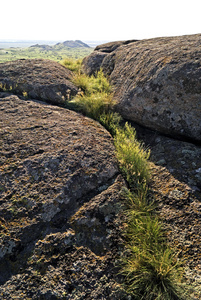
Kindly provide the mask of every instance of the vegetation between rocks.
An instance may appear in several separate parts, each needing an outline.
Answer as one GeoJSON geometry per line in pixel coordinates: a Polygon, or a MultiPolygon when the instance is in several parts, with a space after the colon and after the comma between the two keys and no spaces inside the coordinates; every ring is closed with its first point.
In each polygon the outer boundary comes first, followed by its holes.
{"type": "Polygon", "coordinates": [[[112,110],[115,103],[112,96],[112,91],[109,82],[102,71],[91,77],[81,73],[81,62],[69,61],[63,61],[63,64],[76,73],[72,82],[80,88],[79,94],[73,99],[67,103],[68,107],[75,109],[98,121],[110,131],[114,138],[114,142],[116,149],[116,155],[119,162],[119,166],[128,184],[128,188],[121,192],[127,204],[126,214],[125,235],[126,245],[127,251],[121,263],[122,273],[125,277],[125,289],[136,299],[159,300],[176,300],[186,299],[182,287],[182,267],[179,261],[175,250],[170,248],[166,239],[166,233],[161,220],[157,216],[155,204],[150,195],[148,184],[150,175],[149,162],[150,151],[143,146],[136,138],[136,131],[127,123],[121,127],[121,117],[112,110]]]}

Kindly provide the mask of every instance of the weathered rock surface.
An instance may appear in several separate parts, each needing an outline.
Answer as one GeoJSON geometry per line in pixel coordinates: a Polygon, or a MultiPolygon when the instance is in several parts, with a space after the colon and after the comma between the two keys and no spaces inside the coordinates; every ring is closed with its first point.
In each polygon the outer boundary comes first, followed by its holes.
{"type": "Polygon", "coordinates": [[[0,90],[10,90],[14,93],[20,95],[24,95],[30,98],[41,100],[55,104],[63,104],[67,100],[76,95],[78,91],[77,87],[73,85],[69,80],[72,79],[73,73],[60,64],[49,60],[38,59],[22,60],[24,59],[15,61],[3,63],[0,64],[0,90]]]}
{"type": "MultiPolygon", "coordinates": [[[[103,127],[96,122],[69,110],[32,100],[21,100],[16,96],[5,92],[0,94],[0,271],[0,299],[80,299],[105,299],[122,300],[131,299],[120,286],[121,279],[118,275],[117,259],[123,252],[122,230],[122,210],[123,206],[120,190],[125,184],[118,170],[111,137],[103,127]]],[[[151,162],[152,175],[150,183],[150,191],[158,204],[158,211],[169,230],[167,236],[170,242],[179,248],[181,257],[186,257],[185,275],[192,289],[192,299],[200,299],[201,274],[200,247],[201,229],[200,225],[201,211],[201,149],[198,145],[169,138],[158,133],[133,124],[136,128],[140,139],[151,148],[151,162]]],[[[108,45],[96,52],[104,54],[101,64],[110,75],[117,67],[115,62],[117,53],[130,45],[120,45],[114,51],[104,50],[108,45]]],[[[46,69],[44,76],[50,91],[55,81],[46,69]]],[[[30,78],[30,85],[32,75],[22,74],[20,70],[18,75],[30,78]]],[[[41,74],[42,61],[38,66],[37,74],[41,74]]],[[[37,81],[33,82],[33,89],[37,88],[37,81]]],[[[29,67],[23,70],[29,73],[29,67]]],[[[130,46],[140,42],[132,42],[130,46]]],[[[23,93],[15,89],[15,93],[23,93]]],[[[9,66],[3,71],[9,70],[9,66]]]]}
{"type": "Polygon", "coordinates": [[[95,51],[98,51],[106,53],[110,53],[117,49],[120,46],[124,45],[128,45],[128,44],[136,42],[138,40],[127,40],[123,41],[109,42],[104,44],[98,45],[95,49],[95,51]]]}
{"type": "Polygon", "coordinates": [[[8,96],[4,93],[0,99],[0,236],[0,294],[2,299],[128,299],[118,282],[117,273],[115,262],[122,248],[121,236],[119,232],[121,224],[120,217],[122,205],[120,197],[120,191],[124,183],[119,173],[114,153],[114,148],[111,137],[105,129],[98,123],[74,112],[33,100],[21,100],[15,95],[8,96]]]}
{"type": "Polygon", "coordinates": [[[151,179],[149,185],[154,198],[157,204],[157,209],[168,233],[168,238],[170,243],[180,251],[180,256],[185,262],[185,275],[192,292],[192,299],[200,299],[201,295],[201,228],[200,224],[201,216],[201,147],[191,143],[170,138],[158,133],[144,128],[138,125],[133,124],[137,131],[139,139],[143,141],[147,147],[151,148],[151,179]]]}
{"type": "Polygon", "coordinates": [[[175,136],[182,136],[193,139],[197,141],[201,141],[201,41],[201,34],[187,36],[158,38],[138,41],[119,46],[110,53],[102,52],[95,50],[92,55],[85,59],[83,68],[88,74],[96,72],[93,62],[102,54],[102,60],[95,64],[99,70],[100,66],[109,77],[114,89],[114,94],[117,101],[117,109],[124,118],[134,121],[140,124],[167,134],[171,134],[175,136]]]}
{"type": "Polygon", "coordinates": [[[100,45],[97,46],[94,51],[88,56],[83,59],[83,64],[82,68],[83,72],[90,76],[95,74],[101,67],[103,60],[107,55],[107,54],[112,52],[122,45],[126,45],[130,43],[136,42],[136,40],[128,40],[126,41],[121,41],[111,42],[100,45]]]}

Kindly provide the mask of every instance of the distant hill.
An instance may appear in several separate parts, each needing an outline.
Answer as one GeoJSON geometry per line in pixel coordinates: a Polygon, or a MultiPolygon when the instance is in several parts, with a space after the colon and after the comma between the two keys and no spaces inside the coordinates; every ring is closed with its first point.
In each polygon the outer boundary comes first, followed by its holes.
{"type": "Polygon", "coordinates": [[[76,41],[70,40],[68,41],[66,41],[62,43],[58,43],[54,46],[52,46],[57,48],[60,47],[64,48],[63,47],[77,48],[81,47],[90,48],[90,46],[83,42],[79,40],[74,40],[76,41]]]}
{"type": "Polygon", "coordinates": [[[59,50],[67,48],[90,48],[90,46],[83,42],[79,40],[74,40],[76,41],[70,40],[60,43],[58,43],[52,46],[47,45],[43,45],[37,44],[30,47],[31,48],[40,48],[42,50],[59,50]]]}
{"type": "Polygon", "coordinates": [[[46,45],[45,45],[36,44],[29,47],[30,48],[38,48],[42,50],[53,50],[54,48],[54,46],[46,45]]]}

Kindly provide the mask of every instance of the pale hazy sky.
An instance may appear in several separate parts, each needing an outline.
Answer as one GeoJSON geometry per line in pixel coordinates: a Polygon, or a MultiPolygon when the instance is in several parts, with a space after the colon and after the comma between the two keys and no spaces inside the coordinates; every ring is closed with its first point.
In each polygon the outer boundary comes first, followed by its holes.
{"type": "Polygon", "coordinates": [[[168,36],[190,34],[201,33],[201,0],[192,0],[188,1],[182,0],[118,0],[55,0],[1,0],[0,9],[1,14],[0,19],[0,40],[4,39],[49,40],[68,40],[72,39],[89,40],[113,40],[140,39],[161,36],[168,36]]]}

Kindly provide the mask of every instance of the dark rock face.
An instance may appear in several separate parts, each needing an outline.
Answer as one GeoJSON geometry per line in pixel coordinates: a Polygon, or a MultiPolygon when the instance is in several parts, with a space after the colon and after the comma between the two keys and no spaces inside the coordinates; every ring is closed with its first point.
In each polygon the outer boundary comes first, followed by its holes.
{"type": "Polygon", "coordinates": [[[16,297],[23,299],[73,299],[99,299],[101,294],[102,299],[122,299],[124,293],[117,282],[117,277],[115,273],[115,258],[121,246],[121,239],[118,232],[121,225],[119,216],[122,206],[120,196],[120,191],[124,183],[119,173],[114,153],[114,148],[111,137],[105,129],[96,122],[74,112],[40,102],[20,100],[16,95],[4,96],[0,101],[0,149],[1,153],[0,164],[0,228],[1,232],[0,251],[0,294],[2,299],[12,299],[16,297]]]}
{"type": "Polygon", "coordinates": [[[200,224],[201,214],[201,163],[200,159],[201,155],[201,147],[197,145],[168,137],[151,130],[146,129],[141,126],[133,124],[136,128],[138,134],[138,138],[144,142],[146,146],[151,149],[151,172],[150,189],[157,204],[158,211],[163,222],[168,230],[168,239],[173,248],[176,248],[185,261],[185,276],[192,292],[192,299],[200,299],[201,291],[201,263],[200,259],[201,253],[201,228],[200,224]]]}
{"type": "Polygon", "coordinates": [[[30,98],[41,100],[55,104],[63,104],[64,102],[77,94],[78,90],[70,81],[73,75],[73,73],[58,63],[49,60],[35,59],[31,59],[29,60],[19,60],[0,64],[0,90],[4,89],[9,90],[19,95],[25,95],[30,98]]]}
{"type": "MultiPolygon", "coordinates": [[[[97,71],[99,71],[102,65],[103,60],[107,55],[107,54],[112,52],[122,45],[125,45],[136,42],[136,40],[130,40],[126,41],[123,41],[111,42],[100,45],[97,46],[92,54],[84,58],[83,61],[82,68],[83,72],[90,76],[93,75],[95,75],[97,71]]],[[[107,73],[108,75],[109,66],[107,66],[107,73]]]]}
{"type": "Polygon", "coordinates": [[[138,40],[127,40],[125,41],[121,41],[111,42],[100,45],[99,45],[95,48],[95,52],[96,51],[107,53],[110,53],[117,49],[119,47],[123,45],[128,45],[128,44],[136,42],[138,40]]]}
{"type": "MultiPolygon", "coordinates": [[[[166,38],[158,38],[133,42],[126,45],[119,46],[113,51],[105,55],[101,63],[98,67],[103,69],[106,74],[110,76],[111,83],[114,87],[114,94],[118,104],[116,108],[121,114],[125,118],[136,122],[147,127],[169,134],[176,136],[182,136],[196,140],[201,142],[201,120],[200,116],[201,110],[201,34],[196,35],[166,38]]],[[[95,51],[92,55],[85,59],[83,68],[89,74],[95,70],[89,66],[93,65],[92,58],[96,61],[96,54],[99,55],[99,51],[95,51]]]]}
{"type": "Polygon", "coordinates": [[[82,68],[83,72],[90,76],[93,75],[95,75],[97,71],[99,71],[104,58],[106,57],[107,53],[101,52],[93,52],[92,54],[87,57],[86,56],[83,60],[83,66],[82,68]]]}

